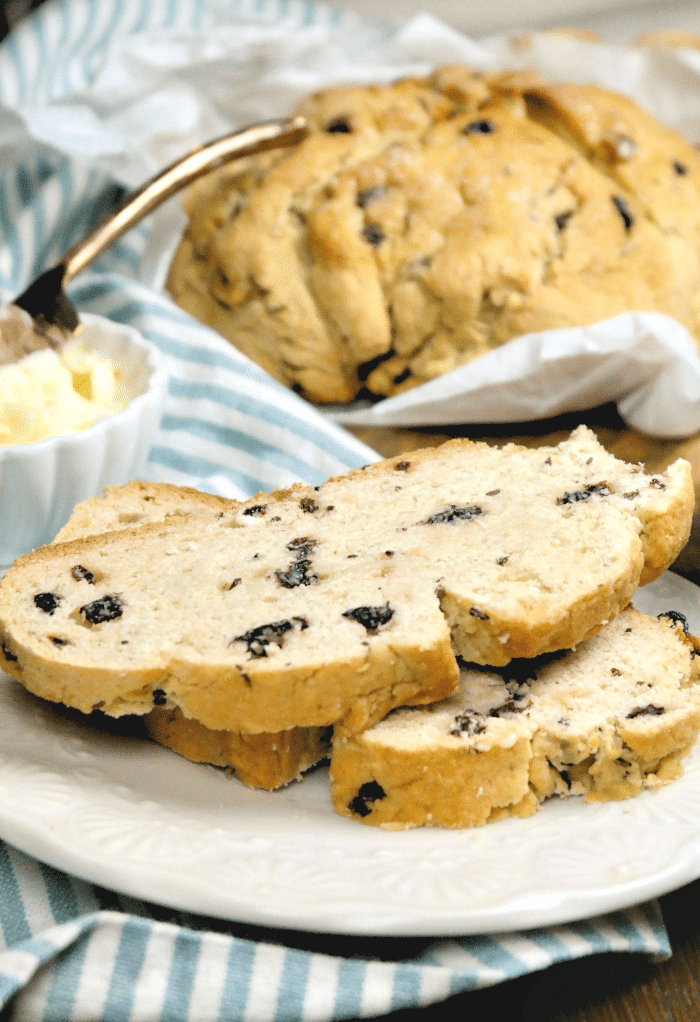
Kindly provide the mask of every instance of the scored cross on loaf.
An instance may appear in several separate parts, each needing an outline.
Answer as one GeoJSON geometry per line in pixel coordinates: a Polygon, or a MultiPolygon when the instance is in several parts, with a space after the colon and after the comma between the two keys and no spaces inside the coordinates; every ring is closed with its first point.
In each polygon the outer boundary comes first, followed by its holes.
{"type": "Polygon", "coordinates": [[[38,695],[88,711],[98,707],[109,714],[145,713],[154,705],[154,694],[210,728],[258,732],[342,722],[349,731],[361,731],[399,705],[433,702],[451,693],[459,676],[455,656],[491,666],[578,644],[626,606],[639,583],[651,580],[673,561],[688,537],[694,498],[689,466],[681,460],[653,478],[609,455],[583,426],[557,447],[529,449],[510,444],[501,449],[461,440],[368,466],[314,488],[301,486],[255,498],[209,517],[191,516],[42,548],[17,560],[0,584],[0,635],[6,670],[38,695]]]}

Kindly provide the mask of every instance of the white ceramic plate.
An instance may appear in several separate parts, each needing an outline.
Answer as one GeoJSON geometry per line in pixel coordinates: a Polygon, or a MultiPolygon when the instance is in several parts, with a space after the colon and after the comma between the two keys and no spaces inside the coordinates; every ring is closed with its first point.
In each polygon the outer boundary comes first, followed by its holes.
{"type": "MultiPolygon", "coordinates": [[[[147,741],[97,731],[35,699],[4,675],[0,679],[0,835],[20,849],[77,876],[127,894],[198,913],[269,926],[352,934],[450,935],[508,930],[559,923],[624,907],[675,888],[700,876],[700,749],[687,760],[685,776],[669,786],[625,802],[587,806],[581,799],[553,800],[529,820],[512,819],[465,832],[428,829],[384,833],[333,814],[324,770],[317,770],[300,783],[276,793],[254,792],[216,768],[194,765],[147,741]]],[[[639,609],[655,614],[672,608],[687,615],[693,632],[700,634],[700,589],[668,572],[634,599],[639,609]]]]}

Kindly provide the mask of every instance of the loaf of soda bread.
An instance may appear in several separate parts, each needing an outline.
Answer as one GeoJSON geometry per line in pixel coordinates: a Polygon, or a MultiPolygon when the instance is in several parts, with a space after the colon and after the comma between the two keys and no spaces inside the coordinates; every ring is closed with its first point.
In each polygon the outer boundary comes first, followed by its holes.
{"type": "Polygon", "coordinates": [[[700,692],[697,641],[684,634],[684,619],[675,612],[654,619],[629,608],[574,651],[531,660],[515,661],[500,672],[470,667],[462,669],[459,693],[430,707],[396,709],[386,719],[361,734],[349,735],[338,728],[334,737],[331,770],[332,799],[335,811],[365,823],[393,830],[427,825],[464,829],[508,816],[530,816],[550,796],[582,795],[588,801],[625,799],[674,779],[682,772],[681,759],[689,752],[700,731],[700,692]]]}
{"type": "Polygon", "coordinates": [[[341,86],[313,94],[297,108],[310,124],[310,134],[298,147],[263,155],[221,170],[193,185],[185,203],[189,223],[171,266],[166,287],[182,307],[224,336],[278,379],[316,402],[349,401],[364,387],[376,395],[396,394],[446,372],[518,335],[551,328],[586,325],[626,311],[660,311],[678,318],[700,341],[700,154],[685,140],[626,97],[594,86],[545,82],[530,72],[481,74],[460,66],[447,66],[430,75],[381,86],[341,86]]]}
{"type": "MultiPolygon", "coordinates": [[[[180,710],[156,706],[142,718],[146,731],[155,741],[194,762],[205,763],[234,770],[237,777],[247,785],[272,790],[289,783],[330,753],[330,730],[322,728],[292,728],[274,733],[260,732],[256,734],[208,729],[197,721],[185,717],[180,710]]],[[[238,506],[238,502],[211,495],[192,488],[135,480],[120,486],[107,487],[101,497],[93,497],[76,506],[69,520],[54,539],[54,543],[120,530],[184,515],[196,515],[213,518],[238,506]]]]}
{"type": "Polygon", "coordinates": [[[689,535],[693,503],[690,465],[680,460],[654,477],[607,454],[590,431],[582,426],[558,446],[532,449],[509,444],[502,448],[462,440],[381,462],[325,482],[318,490],[304,485],[251,499],[213,517],[191,515],[42,548],[17,560],[0,582],[0,642],[5,668],[36,694],[88,712],[98,707],[108,714],[145,713],[155,704],[175,708],[213,730],[268,732],[341,723],[350,731],[364,730],[396,706],[432,702],[449,696],[458,681],[457,654],[472,662],[495,665],[576,645],[627,606],[637,585],[655,577],[674,560],[689,535]]]}

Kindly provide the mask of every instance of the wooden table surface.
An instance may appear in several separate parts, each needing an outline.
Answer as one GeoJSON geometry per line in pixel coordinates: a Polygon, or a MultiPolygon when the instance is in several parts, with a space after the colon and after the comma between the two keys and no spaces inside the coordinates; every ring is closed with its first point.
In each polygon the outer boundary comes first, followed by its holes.
{"type": "MultiPolygon", "coordinates": [[[[497,1020],[532,1022],[700,1022],[700,880],[660,899],[673,951],[672,959],[658,964],[639,954],[597,954],[487,989],[456,996],[440,1005],[393,1013],[385,1018],[398,1022],[439,1022],[456,1016],[474,1022],[497,1020]]],[[[628,462],[643,462],[648,473],[660,471],[680,455],[692,464],[698,511],[694,518],[691,539],[673,569],[700,585],[700,434],[684,440],[656,440],[627,429],[611,406],[530,424],[487,426],[460,426],[436,429],[361,428],[352,431],[386,458],[453,437],[466,436],[499,445],[510,440],[530,446],[556,443],[582,421],[592,428],[606,449],[628,462]]]]}

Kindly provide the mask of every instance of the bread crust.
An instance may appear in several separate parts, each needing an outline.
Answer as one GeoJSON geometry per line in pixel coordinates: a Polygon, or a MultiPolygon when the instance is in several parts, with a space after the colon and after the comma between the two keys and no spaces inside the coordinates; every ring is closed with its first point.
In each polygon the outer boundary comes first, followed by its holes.
{"type": "Polygon", "coordinates": [[[153,740],[193,762],[209,764],[234,770],[237,777],[248,786],[273,790],[299,779],[304,772],[329,755],[330,749],[330,730],[326,728],[293,728],[275,733],[266,732],[255,734],[222,730],[215,731],[190,718],[186,718],[178,708],[170,710],[156,707],[142,718],[146,731],[153,740]]]}

